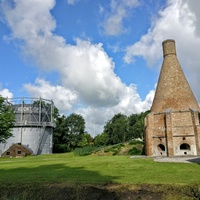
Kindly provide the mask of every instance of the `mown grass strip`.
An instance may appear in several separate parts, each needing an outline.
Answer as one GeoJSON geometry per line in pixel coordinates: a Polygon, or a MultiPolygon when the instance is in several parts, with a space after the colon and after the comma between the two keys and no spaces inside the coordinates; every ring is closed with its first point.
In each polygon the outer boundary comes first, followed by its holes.
{"type": "Polygon", "coordinates": [[[82,156],[84,157],[75,156],[71,153],[66,154],[59,154],[35,156],[17,159],[18,158],[0,158],[0,181],[4,183],[45,183],[53,183],[57,182],[72,183],[80,183],[103,184],[109,183],[126,184],[193,184],[200,185],[200,165],[192,163],[161,163],[155,162],[150,158],[144,158],[130,159],[129,156],[82,156]]]}

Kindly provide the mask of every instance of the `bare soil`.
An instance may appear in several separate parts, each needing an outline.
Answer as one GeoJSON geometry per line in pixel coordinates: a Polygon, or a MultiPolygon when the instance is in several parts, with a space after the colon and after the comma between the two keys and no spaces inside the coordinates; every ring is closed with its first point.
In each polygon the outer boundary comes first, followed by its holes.
{"type": "Polygon", "coordinates": [[[81,184],[69,185],[64,183],[44,184],[31,184],[15,185],[17,184],[9,185],[4,185],[2,182],[0,185],[0,199],[4,200],[8,199],[17,200],[26,199],[35,200],[33,199],[42,200],[97,200],[144,200],[148,199],[155,200],[174,200],[172,199],[199,200],[200,198],[200,192],[198,187],[194,186],[183,186],[161,185],[117,185],[113,184],[101,185],[79,185],[81,184]]]}

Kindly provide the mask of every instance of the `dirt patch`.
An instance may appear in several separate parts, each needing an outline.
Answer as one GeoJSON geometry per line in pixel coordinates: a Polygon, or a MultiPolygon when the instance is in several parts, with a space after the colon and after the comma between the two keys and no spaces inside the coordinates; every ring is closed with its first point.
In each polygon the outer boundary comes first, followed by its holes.
{"type": "Polygon", "coordinates": [[[26,199],[35,200],[33,199],[42,200],[50,200],[54,199],[59,200],[92,200],[90,199],[99,200],[144,200],[148,199],[155,200],[168,200],[179,199],[192,200],[200,198],[200,192],[198,187],[194,188],[195,187],[183,186],[179,187],[158,185],[116,185],[112,184],[104,185],[85,185],[79,184],[71,185],[63,183],[54,183],[52,184],[36,184],[10,185],[0,184],[0,199],[4,200],[9,199],[22,200],[20,199],[28,200],[26,199]]]}
{"type": "Polygon", "coordinates": [[[62,184],[51,184],[49,185],[45,185],[37,186],[39,185],[31,186],[20,186],[13,188],[12,186],[10,187],[4,188],[4,191],[0,190],[1,197],[0,199],[25,199],[50,200],[54,199],[59,200],[92,200],[90,199],[99,200],[120,200],[129,199],[133,200],[140,199],[151,199],[153,200],[162,199],[162,193],[156,193],[152,191],[148,191],[144,189],[138,189],[130,190],[129,188],[125,188],[121,186],[116,186],[114,187],[110,185],[108,186],[102,186],[80,185],[73,185],[73,186],[62,184]]]}

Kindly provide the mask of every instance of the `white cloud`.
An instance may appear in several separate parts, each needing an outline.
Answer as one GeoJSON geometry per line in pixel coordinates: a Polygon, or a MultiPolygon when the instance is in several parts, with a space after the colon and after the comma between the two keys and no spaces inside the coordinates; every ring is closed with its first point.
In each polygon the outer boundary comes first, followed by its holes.
{"type": "Polygon", "coordinates": [[[108,106],[117,104],[120,100],[122,92],[123,93],[125,86],[121,81],[116,75],[113,70],[114,68],[114,64],[108,56],[102,47],[102,44],[92,44],[88,41],[83,41],[78,39],[76,46],[70,48],[70,51],[68,51],[68,59],[66,62],[66,67],[61,69],[63,74],[63,81],[64,85],[69,85],[78,91],[81,97],[84,102],[97,106],[108,106]]]}
{"type": "Polygon", "coordinates": [[[4,97],[5,98],[13,98],[13,96],[14,96],[12,92],[10,92],[7,88],[1,89],[0,87],[0,96],[4,97]]]}
{"type": "Polygon", "coordinates": [[[181,0],[173,0],[175,1],[168,0],[168,6],[164,9],[159,12],[160,17],[153,22],[153,26],[149,29],[147,34],[142,36],[140,40],[131,46],[128,47],[125,57],[126,62],[130,63],[135,56],[141,56],[147,61],[149,65],[153,65],[162,55],[161,46],[162,41],[166,39],[171,38],[175,39],[178,44],[183,47],[178,49],[185,49],[186,45],[192,42],[192,44],[194,43],[193,40],[197,40],[195,33],[195,27],[194,23],[195,19],[194,14],[189,10],[188,5],[181,0]]]}
{"type": "Polygon", "coordinates": [[[87,122],[87,130],[93,137],[97,134],[102,133],[105,122],[106,122],[111,119],[114,115],[120,113],[124,114],[128,116],[134,113],[138,113],[149,110],[152,104],[155,92],[154,90],[151,90],[147,95],[144,101],[142,101],[137,92],[136,87],[135,85],[131,85],[127,87],[126,86],[123,96],[118,104],[114,106],[97,108],[90,106],[89,106],[85,108],[80,108],[76,111],[81,114],[87,122]]]}
{"type": "Polygon", "coordinates": [[[121,0],[117,1],[115,0],[111,0],[111,4],[110,5],[111,9],[111,13],[107,16],[106,15],[106,19],[103,25],[104,30],[107,35],[118,35],[124,32],[126,32],[126,28],[123,25],[123,20],[128,17],[130,9],[131,9],[138,6],[139,5],[139,1],[137,0],[121,0]]]}
{"type": "MultiPolygon", "coordinates": [[[[64,38],[53,33],[56,27],[56,21],[52,16],[50,11],[55,6],[56,0],[13,0],[14,3],[10,7],[8,3],[13,1],[3,1],[2,5],[5,21],[10,28],[12,32],[8,39],[18,40],[21,46],[24,54],[30,58],[41,70],[57,71],[60,75],[61,79],[61,85],[53,85],[49,82],[42,79],[36,79],[35,83],[24,84],[24,88],[29,92],[31,96],[41,97],[54,100],[54,102],[61,112],[65,112],[73,109],[74,112],[78,112],[84,116],[89,134],[90,133],[96,134],[101,132],[105,122],[116,114],[120,112],[127,115],[137,112],[148,110],[150,107],[155,93],[152,89],[143,102],[139,96],[135,85],[126,86],[114,72],[115,64],[105,51],[101,43],[94,44],[88,40],[81,40],[77,38],[75,45],[68,44],[64,38]],[[85,106],[77,108],[77,103],[85,106]]],[[[200,26],[199,15],[200,0],[195,0],[191,1],[187,0],[168,0],[167,6],[159,12],[159,17],[155,18],[147,34],[143,35],[139,41],[128,47],[124,58],[126,62],[131,63],[135,57],[143,57],[147,62],[149,66],[154,65],[162,59],[162,49],[161,44],[163,40],[171,38],[176,40],[177,51],[178,57],[195,93],[200,103],[200,92],[199,88],[200,72],[199,66],[200,62],[199,50],[200,46],[200,26]]],[[[108,17],[103,26],[107,35],[117,35],[122,33],[126,30],[124,26],[124,21],[135,7],[139,5],[139,0],[111,0],[111,13],[105,17],[108,17]]],[[[5,95],[3,96],[13,97],[13,94],[7,89],[2,89],[0,93],[5,95]]],[[[99,11],[103,14],[107,13],[105,8],[101,6],[99,11]]],[[[73,5],[78,1],[68,0],[67,3],[73,5]]]]}
{"type": "MultiPolygon", "coordinates": [[[[19,0],[13,0],[13,5],[9,4],[6,1],[2,2],[2,8],[8,24],[12,29],[12,37],[19,39],[27,40],[31,38],[37,38],[38,36],[39,35],[43,37],[47,37],[47,36],[51,35],[51,31],[54,30],[54,29],[56,25],[54,20],[50,12],[50,11],[55,5],[55,0],[42,0],[44,1],[36,0],[31,1],[19,0]]],[[[12,1],[9,2],[12,3],[12,1]]]]}
{"type": "Polygon", "coordinates": [[[100,4],[99,8],[99,12],[101,15],[104,11],[103,5],[102,7],[100,4]]]}
{"type": "Polygon", "coordinates": [[[153,99],[155,91],[153,90],[149,92],[144,101],[142,101],[137,92],[136,86],[132,84],[132,85],[125,87],[120,101],[116,105],[107,107],[98,107],[90,105],[82,105],[77,106],[78,97],[76,93],[65,88],[61,86],[54,86],[50,84],[51,83],[42,79],[38,78],[35,82],[35,84],[24,84],[24,87],[31,97],[40,97],[53,100],[55,105],[59,110],[61,115],[63,114],[75,112],[82,115],[86,122],[86,128],[88,132],[93,136],[102,132],[104,126],[106,122],[112,118],[115,114],[122,113],[128,116],[134,113],[139,113],[150,109],[153,99]]]}
{"type": "Polygon", "coordinates": [[[78,100],[78,97],[75,92],[68,90],[61,86],[53,86],[47,81],[37,78],[34,84],[24,84],[24,87],[30,95],[32,97],[40,97],[53,100],[55,105],[59,110],[61,114],[65,114],[67,112],[75,112],[82,115],[86,122],[86,128],[88,132],[93,136],[102,132],[104,127],[105,123],[112,118],[115,114],[122,113],[128,116],[134,113],[139,113],[150,109],[153,99],[155,91],[153,90],[149,92],[144,101],[142,101],[137,92],[137,88],[133,84],[124,88],[124,91],[122,95],[120,100],[117,105],[106,107],[97,107],[90,105],[83,106],[79,105],[77,108],[76,104],[78,100]]]}
{"type": "Polygon", "coordinates": [[[142,57],[146,60],[149,66],[157,64],[162,58],[162,49],[161,44],[163,40],[168,39],[175,39],[176,43],[177,51],[178,58],[185,73],[188,78],[191,85],[200,103],[200,91],[198,87],[198,83],[200,79],[200,67],[199,69],[200,61],[199,51],[200,47],[200,36],[199,32],[200,22],[198,18],[199,14],[198,9],[197,9],[200,5],[200,1],[176,0],[168,0],[168,4],[164,9],[159,11],[159,17],[153,23],[152,27],[148,31],[148,33],[142,36],[139,41],[130,46],[126,50],[126,54],[124,60],[128,63],[134,62],[136,56],[142,57]]]}
{"type": "Polygon", "coordinates": [[[193,13],[195,19],[194,20],[195,27],[196,33],[199,37],[200,33],[200,15],[199,8],[200,4],[199,0],[195,0],[191,1],[189,0],[184,1],[186,2],[188,6],[191,11],[191,13],[193,13]]]}
{"type": "Polygon", "coordinates": [[[80,0],[67,0],[67,3],[71,5],[75,5],[75,3],[76,3],[80,0]]]}
{"type": "Polygon", "coordinates": [[[118,105],[114,106],[113,109],[114,113],[118,113],[120,112],[127,115],[130,115],[134,113],[139,113],[150,109],[153,100],[154,94],[154,90],[150,91],[148,95],[146,97],[144,101],[143,102],[139,95],[137,91],[137,87],[135,85],[131,84],[128,88],[127,86],[123,97],[121,101],[120,101],[118,105]]]}
{"type": "MultiPolygon", "coordinates": [[[[4,1],[4,13],[5,19],[12,32],[11,38],[20,41],[19,44],[21,45],[24,55],[29,57],[41,70],[57,71],[60,75],[61,79],[61,85],[53,85],[49,82],[42,79],[36,79],[35,83],[24,84],[24,88],[28,91],[31,97],[41,97],[53,100],[56,106],[62,113],[72,110],[83,115],[86,120],[87,129],[91,132],[99,133],[102,129],[105,122],[115,114],[120,112],[128,115],[137,112],[145,111],[150,108],[152,91],[143,102],[137,92],[135,85],[126,86],[114,72],[115,64],[105,51],[101,43],[94,44],[87,40],[76,39],[76,45],[67,44],[63,37],[53,34],[53,31],[56,27],[56,23],[50,12],[56,2],[52,0],[43,0],[40,7],[40,0],[32,0],[31,2],[26,0],[14,0],[15,4],[11,7],[7,6],[7,1],[4,1]],[[77,108],[80,104],[82,107],[77,108]]],[[[137,5],[137,1],[129,1],[121,0],[119,5],[116,1],[112,1],[112,9],[120,9],[124,12],[126,8],[131,8],[137,5]]]]}
{"type": "Polygon", "coordinates": [[[40,97],[46,99],[53,100],[55,105],[59,110],[60,114],[64,113],[68,111],[71,111],[72,107],[76,102],[77,104],[77,97],[76,93],[65,88],[59,85],[53,86],[49,82],[39,78],[37,78],[34,85],[32,84],[24,84],[24,87],[30,95],[32,97],[40,97]]]}
{"type": "MultiPolygon", "coordinates": [[[[38,10],[36,7],[28,7],[28,4],[26,0],[15,1],[15,8],[4,9],[5,16],[9,25],[12,30],[12,37],[23,41],[23,50],[24,54],[30,57],[41,69],[50,70],[57,70],[61,76],[63,86],[77,91],[84,102],[98,106],[107,106],[116,104],[120,101],[121,93],[123,93],[124,85],[114,72],[114,64],[103,49],[102,44],[93,44],[89,41],[83,41],[79,39],[76,39],[76,45],[67,44],[64,38],[53,34],[52,32],[56,25],[54,20],[51,15],[50,12],[56,2],[50,0],[43,4],[38,10]],[[41,16],[42,20],[38,20],[38,16],[41,16]]],[[[32,6],[34,1],[31,2],[30,6],[32,6]]]]}

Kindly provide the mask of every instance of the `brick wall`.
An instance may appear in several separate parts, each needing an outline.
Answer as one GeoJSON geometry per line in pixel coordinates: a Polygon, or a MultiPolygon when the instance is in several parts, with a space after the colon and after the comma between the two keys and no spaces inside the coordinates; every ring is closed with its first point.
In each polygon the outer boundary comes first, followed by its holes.
{"type": "Polygon", "coordinates": [[[163,54],[164,58],[159,78],[157,87],[150,114],[146,117],[145,121],[146,129],[145,140],[146,154],[150,156],[171,156],[194,155],[200,155],[200,132],[199,117],[200,109],[195,97],[190,87],[178,61],[176,54],[175,44],[174,40],[167,40],[163,42],[163,54]]]}

